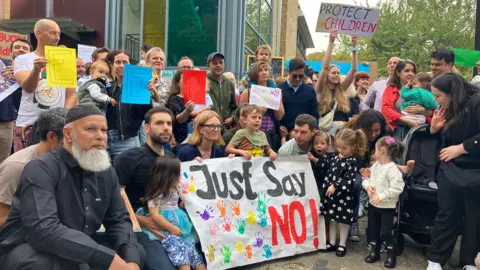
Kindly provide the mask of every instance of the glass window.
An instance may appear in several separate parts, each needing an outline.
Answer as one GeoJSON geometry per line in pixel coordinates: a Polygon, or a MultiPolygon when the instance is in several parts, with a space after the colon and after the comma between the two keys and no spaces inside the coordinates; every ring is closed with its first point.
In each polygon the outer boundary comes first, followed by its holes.
{"type": "Polygon", "coordinates": [[[246,21],[247,21],[245,33],[246,40],[245,45],[247,50],[254,52],[259,45],[267,44],[271,44],[271,24],[272,8],[270,0],[246,0],[246,21]]]}
{"type": "Polygon", "coordinates": [[[217,50],[217,35],[218,13],[218,0],[176,0],[169,1],[168,18],[168,49],[167,64],[170,66],[176,66],[181,57],[186,56],[191,58],[196,66],[205,66],[208,55],[217,50]]]}
{"type": "Polygon", "coordinates": [[[165,27],[166,5],[166,0],[144,0],[144,14],[143,37],[143,43],[146,43],[164,49],[165,35],[165,27]]]}
{"type": "Polygon", "coordinates": [[[259,1],[261,0],[247,0],[246,5],[246,19],[254,29],[259,29],[260,22],[259,21],[259,11],[260,13],[259,6],[259,1]]]}
{"type": "Polygon", "coordinates": [[[261,17],[260,32],[262,36],[267,43],[271,42],[270,38],[271,24],[271,6],[266,2],[268,1],[264,0],[262,3],[260,13],[261,11],[261,17]]]}
{"type": "Polygon", "coordinates": [[[140,53],[140,48],[141,14],[141,1],[122,1],[121,10],[122,8],[121,24],[121,28],[120,43],[119,41],[120,48],[127,50],[131,55],[134,63],[138,62],[140,53]]]}

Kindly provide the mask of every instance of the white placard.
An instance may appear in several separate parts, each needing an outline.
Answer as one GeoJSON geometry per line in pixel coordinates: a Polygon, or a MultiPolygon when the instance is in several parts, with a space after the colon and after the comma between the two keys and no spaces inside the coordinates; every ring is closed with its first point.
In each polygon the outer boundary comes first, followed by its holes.
{"type": "Polygon", "coordinates": [[[280,108],[280,104],[281,100],[282,90],[278,88],[274,88],[266,87],[258,85],[252,85],[250,91],[250,98],[249,103],[254,104],[261,107],[266,107],[274,110],[278,110],[280,108]]]}
{"type": "Polygon", "coordinates": [[[8,84],[0,85],[0,102],[2,101],[17,90],[21,86],[17,83],[14,84],[6,89],[7,90],[2,91],[2,86],[4,86],[8,84]]]}
{"type": "Polygon", "coordinates": [[[351,34],[349,35],[355,34],[361,36],[373,36],[374,32],[376,28],[380,11],[377,9],[334,3],[322,3],[320,9],[316,28],[316,32],[326,32],[328,33],[336,30],[340,33],[351,34]]]}
{"type": "Polygon", "coordinates": [[[78,58],[80,58],[85,62],[83,63],[88,63],[92,62],[92,58],[91,56],[92,54],[97,48],[93,46],[78,44],[78,58]]]}
{"type": "Polygon", "coordinates": [[[310,163],[305,155],[290,157],[281,157],[273,162],[266,158],[254,158],[248,162],[242,158],[233,158],[209,159],[202,162],[194,161],[182,163],[182,187],[181,198],[185,203],[187,211],[200,238],[202,247],[207,259],[208,269],[226,269],[299,254],[316,250],[318,246],[318,211],[320,199],[310,163]]]}

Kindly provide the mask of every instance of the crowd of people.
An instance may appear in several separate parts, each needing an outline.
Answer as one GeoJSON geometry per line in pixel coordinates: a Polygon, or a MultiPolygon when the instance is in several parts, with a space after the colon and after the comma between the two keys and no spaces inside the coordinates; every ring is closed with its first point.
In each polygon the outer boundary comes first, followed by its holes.
{"type": "Polygon", "coordinates": [[[347,240],[359,242],[358,218],[363,216],[368,206],[368,240],[370,252],[364,263],[379,262],[382,248],[387,252],[386,268],[396,267],[396,245],[393,233],[394,216],[405,179],[415,166],[414,161],[403,164],[403,139],[411,129],[424,124],[431,135],[440,134],[442,149],[437,157],[432,157],[438,164],[436,182],[429,187],[437,190],[439,210],[434,223],[431,246],[427,254],[429,270],[439,270],[449,260],[458,236],[462,232],[460,263],[466,270],[475,270],[475,259],[480,250],[480,212],[475,209],[480,202],[480,145],[480,89],[455,72],[455,54],[449,49],[439,49],[431,54],[431,71],[418,73],[414,62],[393,55],[388,62],[388,77],[374,81],[370,74],[357,71],[357,36],[351,38],[352,65],[347,75],[342,77],[339,67],[330,63],[338,33],[331,32],[321,71],[316,74],[302,59],[296,58],[289,61],[287,77],[274,78],[270,61],[273,53],[268,45],[258,46],[254,62],[237,82],[233,73],[225,73],[225,55],[215,51],[207,57],[206,105],[184,100],[183,71],[197,69],[191,58],[184,56],[177,64],[177,70],[171,82],[162,76],[166,58],[162,48],[145,45],[141,48],[142,61],[138,64],[153,68],[148,88],[152,103],[145,105],[123,103],[121,99],[125,65],[133,64],[129,51],[100,48],[93,52],[91,64],[77,58],[78,88],[47,86],[45,46],[57,46],[60,40],[60,28],[53,20],[40,19],[34,29],[37,46],[34,51],[28,40],[18,39],[12,42],[12,64],[3,68],[1,82],[5,86],[18,86],[17,90],[0,102],[0,263],[6,269],[179,269],[205,269],[206,265],[195,230],[179,198],[180,162],[238,156],[245,159],[264,157],[274,160],[279,156],[308,155],[320,194],[319,247],[320,252],[334,252],[339,257],[347,256],[347,240]],[[281,88],[280,107],[276,110],[250,104],[251,85],[281,88]],[[128,211],[119,192],[125,190],[143,232],[134,234],[128,211]],[[102,224],[106,230],[103,235],[97,232],[102,224]]]}

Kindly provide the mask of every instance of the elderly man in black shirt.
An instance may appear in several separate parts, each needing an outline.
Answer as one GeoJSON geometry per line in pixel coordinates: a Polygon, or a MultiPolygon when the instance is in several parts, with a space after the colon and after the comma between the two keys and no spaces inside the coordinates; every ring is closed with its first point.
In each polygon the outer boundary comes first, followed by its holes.
{"type": "Polygon", "coordinates": [[[138,243],[132,228],[130,217],[120,193],[120,188],[115,171],[110,165],[109,157],[106,151],[107,137],[106,119],[98,108],[85,105],[78,105],[68,111],[65,122],[64,133],[64,146],[57,151],[45,154],[27,164],[23,172],[16,192],[13,199],[11,211],[6,223],[0,232],[0,265],[2,269],[107,269],[112,270],[116,269],[139,270],[144,260],[144,250],[138,243]],[[105,237],[111,249],[93,240],[102,223],[106,229],[105,237]]]}

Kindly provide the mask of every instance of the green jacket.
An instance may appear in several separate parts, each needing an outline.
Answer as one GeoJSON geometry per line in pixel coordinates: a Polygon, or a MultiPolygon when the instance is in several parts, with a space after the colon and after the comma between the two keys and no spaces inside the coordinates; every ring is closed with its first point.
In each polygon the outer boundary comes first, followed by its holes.
{"type": "Polygon", "coordinates": [[[236,103],[235,94],[235,87],[233,83],[228,79],[224,76],[223,77],[222,83],[219,83],[211,73],[210,70],[207,74],[209,81],[210,89],[210,93],[213,103],[213,110],[217,112],[221,117],[223,121],[228,118],[230,118],[237,107],[236,103]]]}

